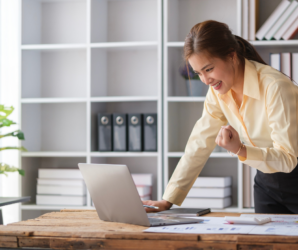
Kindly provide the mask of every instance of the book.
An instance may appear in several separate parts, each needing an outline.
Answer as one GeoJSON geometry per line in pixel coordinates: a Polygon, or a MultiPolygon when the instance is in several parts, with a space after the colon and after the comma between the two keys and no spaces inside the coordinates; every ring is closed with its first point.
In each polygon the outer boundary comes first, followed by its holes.
{"type": "Polygon", "coordinates": [[[193,185],[193,187],[213,187],[211,188],[220,187],[227,187],[232,185],[232,177],[228,176],[229,177],[198,177],[193,185]]]}
{"type": "Polygon", "coordinates": [[[136,114],[128,114],[128,150],[131,151],[143,151],[143,115],[138,113],[134,113],[136,114]]]}
{"type": "Polygon", "coordinates": [[[86,187],[84,186],[64,186],[46,185],[42,185],[38,184],[37,187],[37,194],[42,194],[61,195],[75,195],[77,196],[86,195],[86,187]]]}
{"type": "Polygon", "coordinates": [[[242,38],[248,40],[249,36],[249,0],[242,0],[242,38]]]}
{"type": "Polygon", "coordinates": [[[75,196],[57,195],[38,195],[40,194],[36,195],[36,204],[39,205],[56,205],[75,206],[81,206],[86,205],[86,196],[75,196]]]}
{"type": "MultiPolygon", "coordinates": [[[[276,40],[280,40],[285,32],[290,28],[297,18],[298,16],[298,7],[295,8],[295,9],[287,19],[278,30],[275,34],[274,37],[276,40]]],[[[289,39],[284,39],[287,40],[289,39]]],[[[297,28],[297,25],[296,26],[297,28]]]]}
{"type": "Polygon", "coordinates": [[[199,206],[201,204],[207,207],[214,208],[218,208],[218,209],[227,207],[231,205],[232,204],[232,200],[231,197],[219,198],[189,198],[187,197],[182,204],[182,207],[195,208],[199,206]]]}
{"type": "Polygon", "coordinates": [[[57,168],[47,169],[40,168],[39,170],[38,168],[38,176],[39,178],[48,179],[83,179],[83,177],[79,169],[61,169],[57,168]]]}
{"type": "Polygon", "coordinates": [[[256,0],[249,0],[249,11],[248,22],[249,20],[248,29],[248,39],[251,40],[255,40],[256,32],[257,15],[258,11],[257,12],[258,1],[256,0]]]}
{"type": "Polygon", "coordinates": [[[112,118],[112,114],[106,114],[98,113],[97,115],[98,135],[98,150],[101,151],[112,151],[113,148],[112,143],[112,118]]]}
{"type": "Polygon", "coordinates": [[[136,186],[152,186],[153,184],[153,175],[151,174],[131,174],[131,175],[136,186]]]}
{"type": "Polygon", "coordinates": [[[281,72],[285,74],[286,75],[291,78],[292,73],[291,72],[291,53],[281,53],[281,72]]]}
{"type": "Polygon", "coordinates": [[[266,34],[265,37],[267,40],[271,40],[275,34],[282,25],[295,9],[298,5],[298,2],[295,0],[293,0],[286,9],[279,17],[278,19],[274,24],[269,30],[266,34]]]}
{"type": "Polygon", "coordinates": [[[270,53],[270,66],[278,70],[279,72],[281,69],[281,60],[280,56],[281,57],[280,53],[270,53]]]}
{"type": "Polygon", "coordinates": [[[298,18],[297,18],[286,31],[282,36],[282,39],[287,40],[291,39],[297,34],[298,30],[298,18]]]}
{"type": "Polygon", "coordinates": [[[78,179],[42,179],[38,178],[37,180],[37,184],[44,185],[48,185],[65,186],[77,186],[81,187],[86,185],[85,184],[84,180],[78,179]]]}
{"type": "Polygon", "coordinates": [[[157,214],[167,215],[180,216],[189,216],[191,217],[196,216],[200,216],[211,212],[210,208],[171,208],[171,209],[159,212],[157,214]]]}
{"type": "Polygon", "coordinates": [[[141,186],[140,185],[136,186],[137,188],[137,190],[140,196],[147,196],[149,195],[150,197],[152,188],[151,186],[141,186]]]}
{"type": "Polygon", "coordinates": [[[281,2],[269,17],[256,33],[256,37],[258,40],[262,40],[271,27],[272,27],[278,18],[287,8],[290,4],[290,1],[288,0],[282,0],[281,2]]]}
{"type": "Polygon", "coordinates": [[[192,187],[187,195],[187,197],[196,197],[201,198],[205,197],[216,198],[222,198],[226,197],[231,196],[232,192],[231,187],[219,188],[199,188],[193,187],[193,189],[192,187]]]}
{"type": "Polygon", "coordinates": [[[292,78],[295,84],[298,85],[298,71],[293,69],[297,69],[298,67],[298,53],[292,53],[292,78]]]}

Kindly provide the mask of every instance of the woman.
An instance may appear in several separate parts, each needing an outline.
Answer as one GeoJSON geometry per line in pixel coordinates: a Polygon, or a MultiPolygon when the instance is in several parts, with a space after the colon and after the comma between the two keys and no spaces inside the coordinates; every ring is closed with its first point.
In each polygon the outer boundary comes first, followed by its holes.
{"type": "MultiPolygon", "coordinates": [[[[184,156],[180,160],[168,184],[162,201],[144,201],[144,204],[158,206],[160,211],[168,209],[174,204],[181,205],[183,201],[206,162],[216,144],[237,155],[240,161],[258,170],[256,175],[254,189],[255,213],[298,213],[298,168],[296,168],[298,151],[297,144],[297,112],[298,88],[287,76],[267,65],[258,54],[252,45],[240,37],[233,35],[226,24],[210,20],[200,23],[193,27],[185,39],[184,52],[184,57],[205,84],[209,85],[209,90],[206,96],[202,117],[198,120],[187,143],[184,156]]],[[[152,212],[157,210],[145,208],[147,212],[152,212]]],[[[203,207],[204,203],[197,206],[203,207]]]]}

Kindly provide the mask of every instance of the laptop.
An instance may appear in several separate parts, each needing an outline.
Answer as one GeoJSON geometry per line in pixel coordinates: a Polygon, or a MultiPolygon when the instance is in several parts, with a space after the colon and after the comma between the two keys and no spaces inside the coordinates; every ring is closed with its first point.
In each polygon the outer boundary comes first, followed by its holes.
{"type": "Polygon", "coordinates": [[[158,216],[155,213],[153,217],[146,213],[131,175],[126,165],[102,164],[91,164],[79,163],[78,165],[90,194],[99,217],[103,221],[126,223],[144,226],[159,226],[180,224],[197,223],[201,221],[200,219],[176,217],[163,215],[158,216]]]}

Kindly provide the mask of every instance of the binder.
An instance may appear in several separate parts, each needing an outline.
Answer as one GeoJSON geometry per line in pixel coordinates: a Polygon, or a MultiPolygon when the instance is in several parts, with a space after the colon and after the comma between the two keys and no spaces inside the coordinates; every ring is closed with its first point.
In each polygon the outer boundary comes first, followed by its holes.
{"type": "Polygon", "coordinates": [[[144,128],[144,151],[157,151],[157,114],[155,113],[151,114],[144,114],[143,118],[144,128]]]}
{"type": "Polygon", "coordinates": [[[98,117],[98,150],[101,151],[112,151],[112,123],[113,125],[112,119],[112,115],[110,114],[100,114],[99,112],[98,117]]]}
{"type": "Polygon", "coordinates": [[[143,115],[141,114],[128,114],[128,150],[131,151],[142,151],[143,149],[143,125],[142,127],[143,119],[142,121],[143,115]]]}
{"type": "Polygon", "coordinates": [[[115,113],[113,115],[113,151],[127,151],[127,114],[123,114],[115,113]]]}

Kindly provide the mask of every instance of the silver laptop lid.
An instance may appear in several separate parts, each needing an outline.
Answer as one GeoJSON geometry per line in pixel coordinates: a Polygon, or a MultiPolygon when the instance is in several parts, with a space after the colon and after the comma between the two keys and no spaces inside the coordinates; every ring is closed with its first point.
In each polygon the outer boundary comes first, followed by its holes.
{"type": "Polygon", "coordinates": [[[148,218],[132,178],[126,165],[100,164],[91,164],[79,163],[78,165],[89,191],[97,212],[100,219],[106,221],[127,223],[145,226],[150,226],[148,218]]]}

